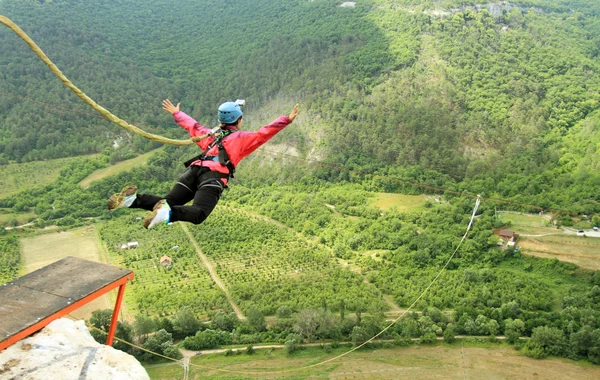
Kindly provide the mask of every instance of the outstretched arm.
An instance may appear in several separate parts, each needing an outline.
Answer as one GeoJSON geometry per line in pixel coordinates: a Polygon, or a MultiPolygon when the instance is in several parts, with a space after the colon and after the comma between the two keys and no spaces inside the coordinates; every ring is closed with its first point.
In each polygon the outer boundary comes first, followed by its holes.
{"type": "Polygon", "coordinates": [[[205,135],[210,132],[210,129],[199,125],[197,121],[183,112],[180,111],[180,102],[175,106],[169,99],[165,99],[162,103],[162,108],[168,112],[173,115],[174,119],[180,126],[188,131],[193,138],[191,139],[195,142],[199,141],[206,137],[205,135]],[[200,137],[196,138],[193,137],[200,137]]]}
{"type": "Polygon", "coordinates": [[[297,103],[294,108],[290,114],[289,115],[290,122],[293,122],[297,115],[299,106],[297,103]]]}
{"type": "Polygon", "coordinates": [[[180,103],[177,103],[177,107],[176,105],[175,107],[169,99],[165,99],[162,103],[163,109],[172,114],[172,115],[180,111],[180,103]]]}
{"type": "Polygon", "coordinates": [[[250,154],[273,137],[276,134],[294,121],[297,115],[299,107],[297,103],[290,114],[285,116],[281,116],[270,124],[262,127],[255,132],[240,132],[238,136],[243,142],[240,147],[238,154],[238,161],[233,163],[237,165],[237,162],[250,154]]]}

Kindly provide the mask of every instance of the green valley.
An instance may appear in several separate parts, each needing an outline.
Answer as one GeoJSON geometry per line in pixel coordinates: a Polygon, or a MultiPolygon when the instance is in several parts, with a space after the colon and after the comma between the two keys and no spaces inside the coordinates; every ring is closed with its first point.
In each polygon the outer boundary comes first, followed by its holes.
{"type": "MultiPolygon", "coordinates": [[[[121,129],[87,109],[9,29],[0,30],[0,283],[26,272],[24,243],[42,246],[58,231],[95,234],[75,241],[95,242],[99,259],[136,272],[125,296],[126,312],[116,336],[172,358],[202,350],[223,348],[223,354],[193,356],[188,375],[201,377],[200,365],[234,370],[287,370],[328,360],[378,335],[383,341],[353,352],[356,363],[347,358],[307,373],[317,376],[356,376],[380,370],[381,377],[410,373],[415,377],[442,376],[449,367],[458,378],[487,372],[515,379],[510,362],[544,375],[547,366],[594,378],[600,359],[600,238],[575,233],[600,227],[600,8],[595,0],[518,0],[499,3],[455,0],[372,0],[349,2],[326,0],[143,0],[90,2],[82,0],[1,0],[0,12],[21,26],[76,85],[109,111],[149,132],[176,139],[189,137],[160,106],[168,98],[203,125],[215,127],[217,106],[225,100],[246,99],[243,130],[256,130],[300,103],[298,119],[241,163],[213,213],[201,225],[175,223],[146,231],[140,221],[147,214],[139,210],[107,210],[106,197],[133,183],[144,193],[165,195],[184,171],[183,162],[199,153],[197,147],[163,146],[121,129]],[[501,229],[517,233],[516,249],[500,239],[501,229]],[[494,352],[493,364],[474,358],[494,352]],[[273,349],[252,350],[257,345],[279,345],[273,349]],[[478,194],[483,202],[472,216],[478,194]],[[462,239],[472,218],[472,229],[462,239]]],[[[180,378],[182,369],[143,351],[120,343],[116,346],[143,360],[153,378],[180,378]]],[[[88,320],[100,329],[109,314],[99,309],[88,320]]],[[[277,376],[238,373],[239,378],[272,378],[277,376]]],[[[52,257],[61,254],[61,247],[53,247],[52,257]]]]}

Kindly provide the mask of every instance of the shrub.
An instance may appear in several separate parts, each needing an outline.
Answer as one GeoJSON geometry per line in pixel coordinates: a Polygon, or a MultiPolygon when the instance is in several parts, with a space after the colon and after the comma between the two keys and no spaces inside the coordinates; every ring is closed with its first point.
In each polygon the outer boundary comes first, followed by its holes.
{"type": "Polygon", "coordinates": [[[455,335],[455,331],[453,325],[448,325],[446,329],[445,329],[443,333],[444,341],[447,343],[452,343],[456,340],[455,335]]]}
{"type": "Polygon", "coordinates": [[[436,334],[432,332],[428,332],[420,337],[420,342],[426,344],[432,344],[436,342],[437,340],[436,334]]]}
{"type": "Polygon", "coordinates": [[[548,356],[542,347],[538,344],[531,341],[528,341],[523,350],[524,354],[529,357],[537,359],[542,359],[548,356]]]}
{"type": "Polygon", "coordinates": [[[289,355],[290,355],[298,349],[298,345],[303,342],[302,341],[302,337],[300,335],[296,334],[289,334],[286,341],[284,345],[284,352],[285,352],[289,355]]]}

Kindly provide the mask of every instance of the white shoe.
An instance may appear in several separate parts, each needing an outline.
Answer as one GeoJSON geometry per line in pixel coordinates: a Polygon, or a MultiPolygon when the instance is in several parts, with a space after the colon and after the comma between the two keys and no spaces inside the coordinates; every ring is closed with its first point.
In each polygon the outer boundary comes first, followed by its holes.
{"type": "Polygon", "coordinates": [[[136,186],[129,185],[124,188],[120,193],[116,193],[110,196],[107,202],[108,208],[110,210],[121,208],[130,207],[136,199],[137,190],[136,186]]]}
{"type": "Polygon", "coordinates": [[[171,215],[171,211],[170,207],[167,202],[163,199],[156,203],[153,209],[152,214],[148,215],[144,220],[143,224],[145,228],[149,229],[157,225],[162,223],[169,224],[170,219],[171,215]]]}

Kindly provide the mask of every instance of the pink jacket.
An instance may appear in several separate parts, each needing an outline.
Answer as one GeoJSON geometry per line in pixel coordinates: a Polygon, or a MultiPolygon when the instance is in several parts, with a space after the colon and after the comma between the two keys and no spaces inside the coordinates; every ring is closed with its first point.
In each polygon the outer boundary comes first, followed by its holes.
{"type": "MultiPolygon", "coordinates": [[[[274,121],[255,132],[251,131],[238,131],[227,136],[221,141],[229,156],[231,163],[236,167],[241,160],[249,155],[284,128],[291,123],[289,117],[285,115],[278,118],[274,121]]],[[[199,136],[209,133],[211,129],[201,125],[191,117],[181,111],[179,111],[173,114],[175,121],[182,127],[187,130],[192,137],[199,136]]],[[[229,173],[228,168],[216,161],[204,160],[206,161],[197,160],[191,164],[210,168],[210,170],[225,173],[229,173]]],[[[196,144],[204,151],[214,139],[213,137],[207,137],[196,144]]],[[[207,152],[207,155],[218,156],[218,147],[215,145],[211,150],[207,152]]],[[[227,180],[223,178],[223,182],[226,184],[227,180]]]]}

